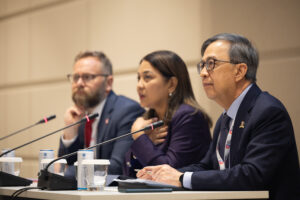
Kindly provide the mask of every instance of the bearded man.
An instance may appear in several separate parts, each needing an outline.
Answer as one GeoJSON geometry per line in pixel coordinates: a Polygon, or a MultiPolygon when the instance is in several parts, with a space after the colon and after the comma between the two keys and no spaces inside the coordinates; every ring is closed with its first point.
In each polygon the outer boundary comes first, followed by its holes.
{"type": "MultiPolygon", "coordinates": [[[[66,126],[76,122],[81,119],[87,114],[99,113],[99,117],[94,120],[81,125],[76,125],[70,128],[66,129],[60,139],[60,144],[58,156],[61,156],[91,146],[127,133],[130,131],[132,124],[136,118],[142,115],[144,111],[138,103],[126,97],[116,95],[112,90],[113,79],[112,70],[112,65],[110,61],[104,53],[96,51],[87,51],[81,53],[76,56],[73,68],[73,73],[67,75],[72,85],[72,97],[74,105],[67,109],[64,117],[64,121],[66,126]]],[[[94,154],[95,158],[102,159],[110,159],[110,165],[108,171],[109,174],[122,174],[122,165],[125,153],[131,145],[132,141],[131,137],[125,137],[114,142],[106,144],[95,149],[94,154]]],[[[67,158],[68,165],[72,165],[77,159],[77,155],[67,158]]]]}

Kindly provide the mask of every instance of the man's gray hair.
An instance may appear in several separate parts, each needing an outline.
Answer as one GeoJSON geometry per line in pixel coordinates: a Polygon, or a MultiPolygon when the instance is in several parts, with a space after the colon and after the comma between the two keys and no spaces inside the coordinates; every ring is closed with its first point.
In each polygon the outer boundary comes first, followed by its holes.
{"type": "Polygon", "coordinates": [[[230,61],[232,63],[236,64],[240,63],[244,63],[247,64],[248,68],[246,75],[246,79],[251,81],[252,82],[256,82],[256,74],[259,62],[259,56],[258,52],[247,38],[237,34],[226,33],[222,33],[214,36],[206,40],[203,44],[201,50],[202,57],[207,47],[212,43],[218,40],[222,40],[227,41],[229,42],[231,46],[229,51],[230,61]]]}

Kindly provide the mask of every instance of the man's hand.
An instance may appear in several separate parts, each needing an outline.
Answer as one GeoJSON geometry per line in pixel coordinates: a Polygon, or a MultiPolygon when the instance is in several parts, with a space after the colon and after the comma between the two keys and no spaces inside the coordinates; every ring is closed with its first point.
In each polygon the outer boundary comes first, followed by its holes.
{"type": "MultiPolygon", "coordinates": [[[[78,107],[74,106],[73,106],[68,109],[67,110],[64,116],[65,127],[66,126],[67,126],[78,121],[83,117],[85,113],[84,110],[78,107]]],[[[65,129],[63,135],[64,139],[68,140],[72,139],[78,134],[78,130],[79,124],[72,127],[65,129]]]]}
{"type": "Polygon", "coordinates": [[[180,180],[179,182],[179,177],[184,173],[182,173],[173,168],[168,165],[160,165],[156,166],[149,166],[144,168],[137,173],[137,177],[143,179],[152,180],[154,181],[172,185],[179,187],[182,187],[180,180]]]}

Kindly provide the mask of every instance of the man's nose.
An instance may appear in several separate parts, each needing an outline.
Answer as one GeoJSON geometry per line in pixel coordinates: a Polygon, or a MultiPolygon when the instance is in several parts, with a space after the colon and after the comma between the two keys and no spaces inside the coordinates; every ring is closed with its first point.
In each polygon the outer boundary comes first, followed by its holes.
{"type": "Polygon", "coordinates": [[[82,77],[79,77],[76,83],[76,85],[80,85],[80,86],[85,84],[85,82],[84,82],[82,77]]]}
{"type": "Polygon", "coordinates": [[[206,68],[207,67],[203,67],[203,69],[201,69],[200,73],[200,77],[203,77],[201,78],[206,77],[208,76],[208,72],[206,68]]]}

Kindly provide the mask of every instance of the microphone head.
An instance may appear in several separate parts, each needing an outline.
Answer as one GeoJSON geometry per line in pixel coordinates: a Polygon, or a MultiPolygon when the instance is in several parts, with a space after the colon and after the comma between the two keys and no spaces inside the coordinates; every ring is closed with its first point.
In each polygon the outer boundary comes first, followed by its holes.
{"type": "Polygon", "coordinates": [[[91,114],[87,117],[89,117],[89,119],[94,119],[99,116],[99,113],[93,113],[95,114],[91,114]]]}
{"type": "Polygon", "coordinates": [[[143,130],[147,130],[152,129],[152,130],[165,124],[164,123],[161,119],[160,121],[158,121],[146,126],[143,130]]]}
{"type": "Polygon", "coordinates": [[[46,123],[51,120],[56,118],[56,115],[52,115],[46,118],[47,117],[45,117],[36,123],[37,124],[46,123]]]}
{"type": "Polygon", "coordinates": [[[164,124],[163,120],[162,120],[152,123],[154,129],[158,127],[165,125],[164,124]]]}
{"type": "Polygon", "coordinates": [[[86,115],[83,119],[82,117],[81,122],[88,121],[94,119],[99,116],[99,113],[92,113],[94,114],[86,115]]]}
{"type": "Polygon", "coordinates": [[[48,117],[47,118],[48,122],[49,121],[56,118],[56,115],[52,115],[48,117]]]}

